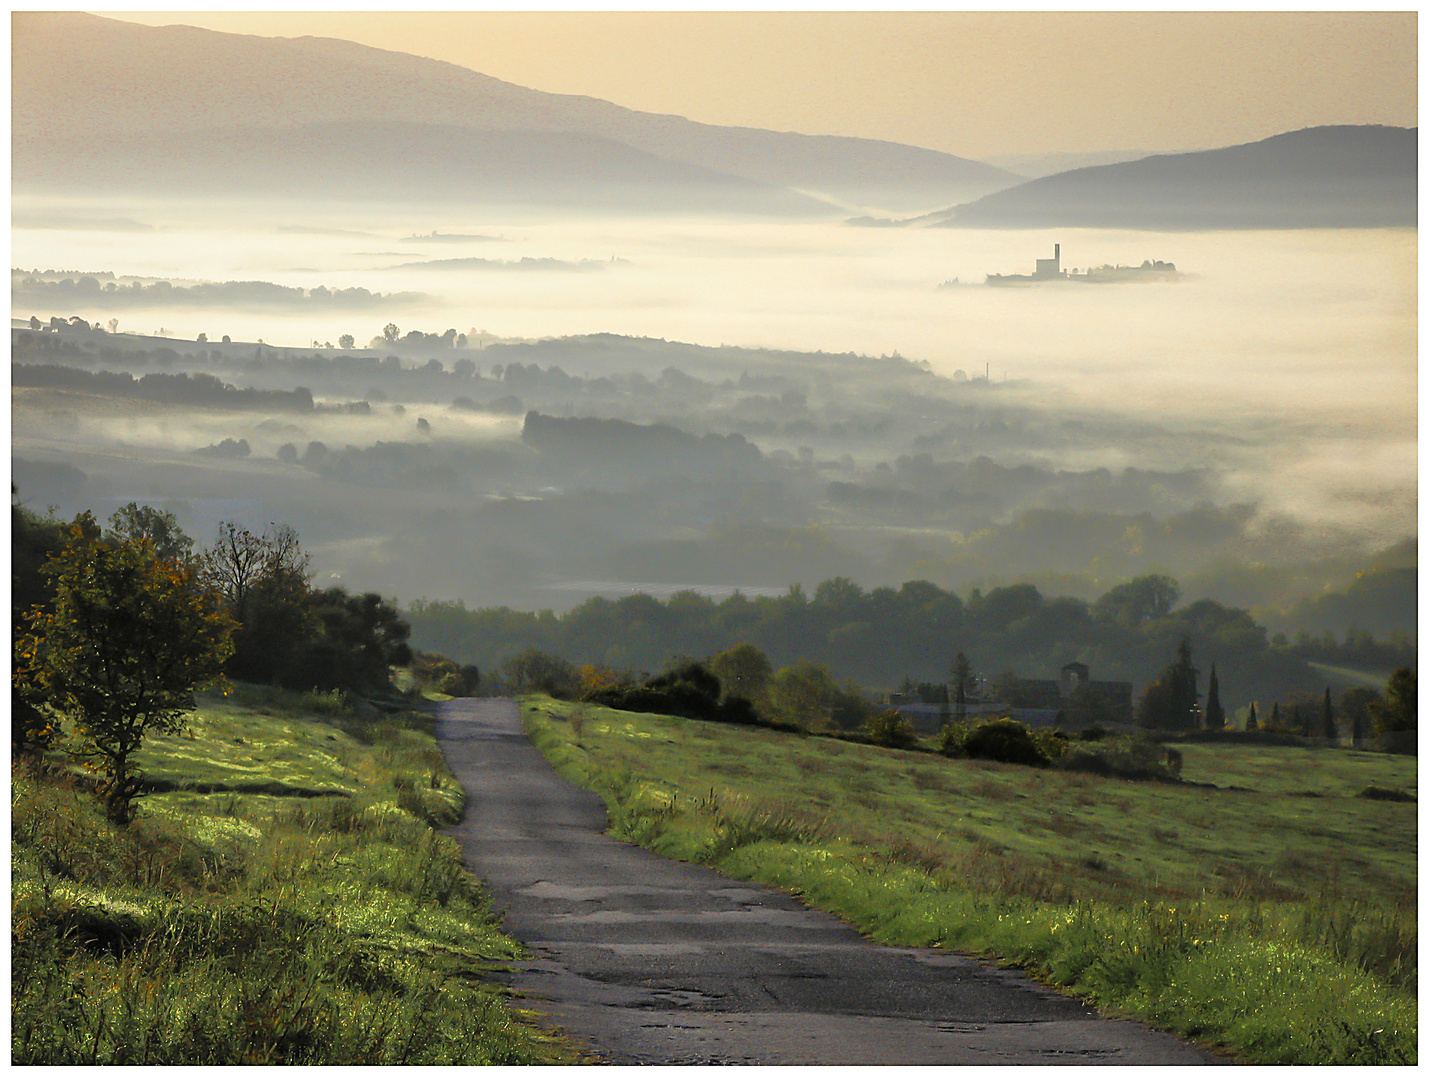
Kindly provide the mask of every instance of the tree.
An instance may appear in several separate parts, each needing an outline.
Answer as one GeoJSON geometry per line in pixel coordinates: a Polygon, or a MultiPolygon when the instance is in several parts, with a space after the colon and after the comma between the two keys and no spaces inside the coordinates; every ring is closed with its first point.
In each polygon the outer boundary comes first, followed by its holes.
{"type": "Polygon", "coordinates": [[[511,693],[543,692],[555,697],[570,698],[577,693],[580,683],[577,671],[568,661],[535,648],[529,648],[504,662],[501,669],[503,681],[511,693]]]}
{"type": "Polygon", "coordinates": [[[771,680],[768,693],[771,708],[776,717],[782,721],[810,729],[825,727],[830,717],[830,708],[838,693],[838,688],[830,674],[824,666],[808,660],[801,660],[778,671],[771,680]]]}
{"type": "Polygon", "coordinates": [[[308,554],[301,549],[296,531],[291,526],[271,524],[263,534],[255,534],[231,522],[221,522],[214,544],[201,555],[201,575],[207,587],[225,597],[229,613],[238,625],[227,672],[232,678],[261,683],[276,682],[298,649],[321,633],[321,627],[314,615],[309,585],[308,554]]]}
{"type": "Polygon", "coordinates": [[[1216,664],[1211,664],[1205,716],[1205,724],[1208,728],[1221,729],[1226,725],[1226,718],[1219,695],[1219,686],[1216,671],[1216,664]]]}
{"type": "Polygon", "coordinates": [[[1197,673],[1191,662],[1191,650],[1188,639],[1183,638],[1177,650],[1177,660],[1165,670],[1145,691],[1136,711],[1135,722],[1142,727],[1180,730],[1199,727],[1197,673]]]}
{"type": "Polygon", "coordinates": [[[1257,731],[1259,726],[1256,702],[1250,703],[1248,716],[1245,726],[1245,730],[1250,731],[1257,731]]]}
{"type": "Polygon", "coordinates": [[[109,529],[104,534],[106,539],[125,541],[147,540],[152,542],[157,558],[187,563],[192,559],[193,541],[182,529],[173,513],[131,502],[118,510],[111,516],[109,529]]]}
{"type": "Polygon", "coordinates": [[[344,334],[339,337],[338,342],[339,348],[343,350],[352,350],[355,344],[355,340],[352,334],[344,334]]]}
{"type": "Polygon", "coordinates": [[[971,671],[970,664],[965,654],[959,652],[951,664],[950,673],[953,678],[955,688],[954,699],[955,712],[954,717],[956,723],[964,723],[967,715],[967,688],[969,684],[971,671]]]}
{"type": "Polygon", "coordinates": [[[1270,730],[1279,731],[1281,727],[1279,707],[1278,701],[1273,703],[1268,726],[1270,730]]]}
{"type": "Polygon", "coordinates": [[[1332,702],[1330,687],[1325,687],[1323,703],[1322,720],[1324,736],[1330,741],[1336,741],[1339,736],[1338,728],[1332,702]]]}
{"type": "Polygon", "coordinates": [[[267,676],[288,689],[355,690],[369,693],[386,691],[391,685],[390,667],[409,665],[414,657],[408,642],[410,627],[394,608],[374,592],[352,597],[342,587],[334,587],[310,594],[294,614],[299,620],[293,636],[272,652],[273,662],[267,676]]]}
{"type": "Polygon", "coordinates": [[[1390,678],[1383,696],[1369,707],[1375,730],[1378,735],[1398,731],[1417,731],[1417,688],[1416,673],[1405,667],[1396,671],[1390,678]]]}
{"type": "Polygon", "coordinates": [[[233,522],[220,522],[214,544],[203,553],[203,572],[209,586],[223,595],[234,609],[241,611],[255,588],[263,584],[290,594],[307,593],[309,555],[299,545],[297,532],[291,526],[271,524],[263,534],[255,534],[233,522]]]}
{"type": "Polygon", "coordinates": [[[384,340],[390,344],[394,343],[399,339],[400,331],[396,324],[390,323],[384,327],[382,332],[384,340]]]}
{"type": "Polygon", "coordinates": [[[1152,619],[1168,615],[1179,598],[1180,590],[1176,580],[1166,575],[1150,574],[1115,587],[1095,602],[1094,611],[1097,616],[1115,621],[1125,626],[1136,627],[1152,619]]]}
{"type": "Polygon", "coordinates": [[[46,566],[56,583],[53,611],[38,612],[19,650],[17,676],[41,696],[50,710],[73,717],[83,759],[102,777],[101,792],[109,819],[119,825],[133,820],[132,801],[138,795],[140,777],[131,760],[149,731],[175,731],[183,714],[194,707],[194,688],[217,679],[231,650],[233,626],[220,596],[202,587],[193,567],[176,560],[160,558],[151,540],[93,539],[77,522],[68,546],[46,566]]]}
{"type": "Polygon", "coordinates": [[[1344,692],[1339,699],[1338,711],[1350,724],[1353,747],[1360,747],[1371,723],[1370,706],[1381,698],[1378,692],[1368,687],[1355,687],[1344,692]]]}
{"type": "Polygon", "coordinates": [[[743,697],[758,707],[763,706],[773,669],[769,660],[761,650],[749,643],[740,643],[712,656],[707,664],[708,670],[719,679],[724,697],[737,696],[743,697]]]}

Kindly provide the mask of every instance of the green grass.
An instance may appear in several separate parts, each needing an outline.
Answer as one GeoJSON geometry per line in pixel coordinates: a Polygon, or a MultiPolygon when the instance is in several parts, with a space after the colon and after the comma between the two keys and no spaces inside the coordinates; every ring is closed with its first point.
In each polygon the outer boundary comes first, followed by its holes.
{"type": "Polygon", "coordinates": [[[140,762],[155,791],[139,799],[139,816],[130,827],[114,827],[77,779],[54,765],[17,764],[12,772],[12,1062],[55,1064],[524,1064],[557,1061],[563,1054],[512,1010],[492,974],[519,955],[519,946],[501,933],[480,884],[463,868],[457,844],[434,827],[458,820],[464,800],[421,715],[363,720],[332,695],[290,695],[241,687],[235,695],[205,701],[181,735],[147,740],[140,762]]]}
{"type": "Polygon", "coordinates": [[[1253,1062],[1310,1064],[1411,1062],[1416,1060],[1416,805],[1358,796],[1369,785],[1410,793],[1416,789],[1416,760],[1351,751],[1229,744],[1181,744],[1183,783],[1143,782],[898,751],[826,739],[634,714],[537,698],[524,705],[530,732],[559,769],[607,798],[615,832],[662,853],[791,890],[887,944],[962,948],[1020,966],[1090,999],[1112,1014],[1137,1018],[1253,1062]]]}

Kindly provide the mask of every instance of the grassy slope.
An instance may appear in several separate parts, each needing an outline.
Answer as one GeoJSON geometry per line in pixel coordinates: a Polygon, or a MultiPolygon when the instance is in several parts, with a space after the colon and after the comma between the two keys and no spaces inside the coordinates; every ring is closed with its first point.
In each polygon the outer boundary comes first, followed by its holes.
{"type": "Polygon", "coordinates": [[[606,796],[617,832],[666,854],[792,889],[888,943],[961,947],[1025,965],[1118,1013],[1132,1015],[1257,1061],[1317,1063],[1416,1060],[1416,806],[1355,797],[1367,784],[1415,792],[1416,760],[1356,752],[1223,744],[1182,746],[1184,785],[1160,784],[941,757],[538,700],[526,705],[528,724],[545,752],[569,775],[606,796]]]}
{"type": "Polygon", "coordinates": [[[456,843],[433,828],[460,815],[463,797],[420,718],[370,723],[314,713],[313,707],[336,712],[332,699],[300,698],[241,689],[234,698],[209,700],[193,715],[185,734],[147,741],[141,763],[159,792],[140,799],[140,817],[128,830],[109,826],[95,801],[66,778],[23,766],[14,771],[12,790],[12,1061],[39,1063],[534,1063],[556,1057],[541,1039],[511,1014],[489,974],[517,954],[518,945],[501,934],[478,884],[462,867],[456,843]]]}

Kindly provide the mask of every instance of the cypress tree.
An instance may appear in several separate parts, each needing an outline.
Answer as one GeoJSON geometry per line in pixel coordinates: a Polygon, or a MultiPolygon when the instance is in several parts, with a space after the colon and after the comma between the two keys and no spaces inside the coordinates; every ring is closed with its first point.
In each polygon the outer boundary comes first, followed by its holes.
{"type": "Polygon", "coordinates": [[[1323,722],[1324,734],[1327,739],[1334,742],[1338,739],[1339,734],[1332,703],[1330,687],[1326,687],[1323,704],[1323,722]]]}
{"type": "Polygon", "coordinates": [[[1258,730],[1258,718],[1256,702],[1250,702],[1249,712],[1245,727],[1246,731],[1254,731],[1258,730]]]}
{"type": "Polygon", "coordinates": [[[951,666],[951,673],[954,677],[955,685],[955,723],[964,723],[966,719],[967,706],[966,685],[970,678],[970,665],[966,656],[961,651],[956,657],[951,666]]]}
{"type": "Polygon", "coordinates": [[[1272,730],[1277,731],[1280,725],[1279,704],[1275,701],[1273,705],[1268,727],[1272,730]]]}
{"type": "Polygon", "coordinates": [[[1219,695],[1219,688],[1216,670],[1216,664],[1211,664],[1207,699],[1206,718],[1206,727],[1216,729],[1222,729],[1225,725],[1226,719],[1219,695]]]}

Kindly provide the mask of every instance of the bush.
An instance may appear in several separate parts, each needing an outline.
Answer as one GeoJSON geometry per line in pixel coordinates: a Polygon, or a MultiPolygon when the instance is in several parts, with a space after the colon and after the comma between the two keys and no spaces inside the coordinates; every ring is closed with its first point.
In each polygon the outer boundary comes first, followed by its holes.
{"type": "Polygon", "coordinates": [[[868,721],[867,727],[873,740],[879,745],[894,748],[908,748],[915,744],[916,738],[909,721],[895,709],[887,709],[878,713],[868,721]]]}
{"type": "Polygon", "coordinates": [[[1385,788],[1369,784],[1357,793],[1357,797],[1385,801],[1408,802],[1416,802],[1416,797],[1401,790],[1385,788]]]}
{"type": "MultiPolygon", "coordinates": [[[[1176,771],[1168,753],[1159,744],[1141,739],[1109,738],[1098,747],[1078,746],[1071,748],[1067,754],[1053,762],[1054,767],[1064,770],[1132,780],[1170,780],[1176,778],[1176,771]]],[[[1179,754],[1178,767],[1183,763],[1179,754]]]]}
{"type": "Polygon", "coordinates": [[[1028,728],[1019,722],[1008,719],[998,719],[978,724],[961,739],[951,737],[942,743],[942,752],[971,758],[1032,766],[1042,766],[1049,763],[1050,757],[1038,744],[1028,728]]]}

